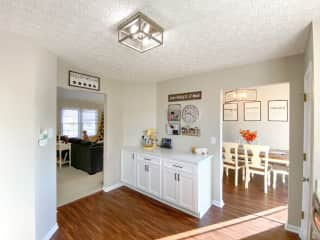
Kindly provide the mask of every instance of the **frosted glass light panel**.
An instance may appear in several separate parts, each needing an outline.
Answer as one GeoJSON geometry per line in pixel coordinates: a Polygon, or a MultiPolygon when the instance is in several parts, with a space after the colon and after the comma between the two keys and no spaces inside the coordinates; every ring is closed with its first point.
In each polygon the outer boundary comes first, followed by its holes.
{"type": "Polygon", "coordinates": [[[257,90],[255,89],[236,89],[234,90],[225,92],[224,99],[225,97],[225,103],[232,103],[244,101],[250,102],[251,101],[256,101],[257,99],[257,90]]]}
{"type": "Polygon", "coordinates": [[[142,13],[139,12],[127,20],[123,23],[119,25],[118,30],[118,39],[120,43],[133,49],[141,53],[142,53],[151,49],[159,46],[163,44],[163,28],[142,13]]]}

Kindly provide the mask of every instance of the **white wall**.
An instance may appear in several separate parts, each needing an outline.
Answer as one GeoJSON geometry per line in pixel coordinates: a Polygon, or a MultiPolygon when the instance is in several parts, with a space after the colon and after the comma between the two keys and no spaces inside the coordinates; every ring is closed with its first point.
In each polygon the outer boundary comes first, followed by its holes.
{"type": "MultiPolygon", "coordinates": [[[[54,134],[49,141],[47,147],[40,147],[37,144],[37,151],[35,171],[36,171],[36,193],[35,197],[36,209],[36,239],[42,239],[47,233],[56,223],[56,217],[57,213],[56,208],[57,203],[56,188],[56,138],[54,134]]],[[[56,90],[57,68],[57,57],[45,51],[41,51],[37,56],[36,67],[35,105],[36,117],[35,121],[36,127],[36,134],[39,134],[39,128],[45,129],[52,128],[52,132],[54,133],[56,129],[56,112],[52,110],[56,108],[56,90]]]]}
{"type": "Polygon", "coordinates": [[[128,83],[124,85],[123,91],[123,140],[124,140],[123,144],[126,146],[137,146],[141,144],[141,136],[143,135],[143,131],[149,128],[156,128],[156,84],[153,83],[149,84],[131,84],[128,83]]]}
{"type": "MultiPolygon", "coordinates": [[[[290,163],[291,165],[289,181],[289,224],[296,226],[300,226],[302,162],[301,158],[303,150],[303,57],[301,55],[286,58],[222,70],[158,83],[157,88],[157,129],[161,136],[172,137],[174,146],[178,149],[189,150],[192,145],[208,147],[214,155],[213,168],[213,176],[214,190],[213,199],[219,202],[222,198],[222,190],[220,184],[222,177],[222,165],[219,159],[220,134],[221,104],[221,93],[222,89],[230,89],[244,87],[248,87],[288,82],[290,83],[290,144],[290,163]],[[165,130],[165,125],[167,121],[168,94],[174,93],[194,91],[201,90],[203,94],[203,99],[199,101],[190,101],[199,107],[201,116],[198,124],[201,130],[201,137],[175,136],[167,136],[165,130]],[[210,144],[210,136],[215,136],[219,142],[214,146],[210,144]]],[[[272,134],[278,134],[273,131],[272,134]]]]}
{"type": "Polygon", "coordinates": [[[46,234],[56,223],[56,193],[55,138],[50,139],[46,147],[40,148],[36,142],[41,128],[55,128],[55,111],[51,111],[56,107],[55,95],[56,67],[56,57],[47,51],[34,45],[28,40],[3,31],[0,40],[0,74],[2,78],[0,92],[1,122],[0,129],[2,136],[0,140],[0,146],[2,169],[0,176],[0,186],[2,193],[0,200],[1,211],[0,218],[0,225],[1,239],[42,239],[46,234]]]}
{"type": "MultiPolygon", "coordinates": [[[[240,129],[249,129],[253,131],[257,131],[257,144],[269,145],[274,149],[280,149],[289,150],[289,122],[276,122],[268,121],[268,100],[289,100],[289,83],[285,83],[281,84],[275,84],[263,86],[254,87],[257,91],[257,100],[261,102],[261,121],[244,121],[244,103],[238,103],[238,121],[223,121],[223,141],[230,142],[239,142],[240,138],[241,138],[239,133],[240,129]],[[278,134],[272,134],[272,132],[276,132],[278,134]]],[[[233,89],[226,89],[227,92],[233,89]]]]}

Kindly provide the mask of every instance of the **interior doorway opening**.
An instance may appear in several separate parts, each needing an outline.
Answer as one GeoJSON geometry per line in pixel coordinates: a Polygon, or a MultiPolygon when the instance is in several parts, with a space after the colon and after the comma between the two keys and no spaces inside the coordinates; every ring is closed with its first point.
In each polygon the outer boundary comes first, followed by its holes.
{"type": "Polygon", "coordinates": [[[104,117],[106,99],[104,94],[80,90],[62,88],[58,86],[57,93],[57,205],[61,206],[86,196],[102,190],[103,184],[103,171],[104,141],[105,137],[104,124],[105,124],[104,117]]]}
{"type": "MultiPolygon", "coordinates": [[[[248,101],[238,101],[226,102],[223,98],[221,131],[222,137],[221,152],[223,167],[222,177],[223,193],[224,207],[231,206],[236,202],[241,209],[245,209],[248,214],[252,214],[274,208],[281,207],[287,207],[288,199],[289,163],[290,165],[289,150],[289,111],[290,87],[289,83],[276,84],[252,87],[245,89],[251,89],[256,91],[256,99],[248,101]]],[[[283,215],[281,219],[285,225],[287,219],[287,214],[283,215]]],[[[223,96],[228,92],[234,89],[223,89],[223,96]]]]}

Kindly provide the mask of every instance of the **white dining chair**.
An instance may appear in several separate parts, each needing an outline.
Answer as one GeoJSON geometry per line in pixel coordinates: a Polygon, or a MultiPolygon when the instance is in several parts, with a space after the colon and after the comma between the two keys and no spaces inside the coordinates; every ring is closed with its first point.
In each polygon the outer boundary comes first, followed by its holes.
{"type": "Polygon", "coordinates": [[[277,175],[282,175],[282,181],[284,185],[286,177],[287,176],[289,175],[289,166],[285,165],[274,164],[272,165],[273,181],[273,188],[276,189],[277,179],[277,175]]]}
{"type": "Polygon", "coordinates": [[[238,152],[239,144],[237,143],[231,143],[225,142],[224,144],[223,142],[224,153],[224,157],[223,164],[224,168],[226,171],[226,176],[228,176],[229,169],[234,170],[235,174],[235,181],[234,185],[237,186],[238,186],[238,173],[241,168],[242,170],[242,180],[245,180],[245,165],[243,162],[239,162],[238,157],[238,152]]]}
{"type": "Polygon", "coordinates": [[[250,178],[252,174],[263,175],[264,177],[264,193],[268,193],[268,186],[270,186],[271,182],[271,172],[272,168],[269,164],[269,156],[270,146],[256,145],[244,144],[245,158],[246,172],[245,187],[247,190],[250,180],[250,178]],[[261,157],[261,152],[265,155],[263,159],[261,157]],[[249,153],[250,151],[251,155],[249,157],[249,153]],[[248,160],[250,159],[251,161],[248,160]]]}

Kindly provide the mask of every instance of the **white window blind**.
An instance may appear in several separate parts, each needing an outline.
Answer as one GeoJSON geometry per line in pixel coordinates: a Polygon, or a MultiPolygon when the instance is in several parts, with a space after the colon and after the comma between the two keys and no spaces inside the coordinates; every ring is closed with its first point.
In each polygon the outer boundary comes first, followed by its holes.
{"type": "Polygon", "coordinates": [[[80,132],[79,123],[79,110],[77,109],[62,109],[61,117],[62,125],[62,134],[63,136],[74,137],[80,137],[79,132],[80,132]]]}
{"type": "Polygon", "coordinates": [[[88,136],[94,136],[97,134],[98,120],[98,110],[84,109],[82,110],[81,111],[81,115],[82,131],[87,131],[88,136]]]}

